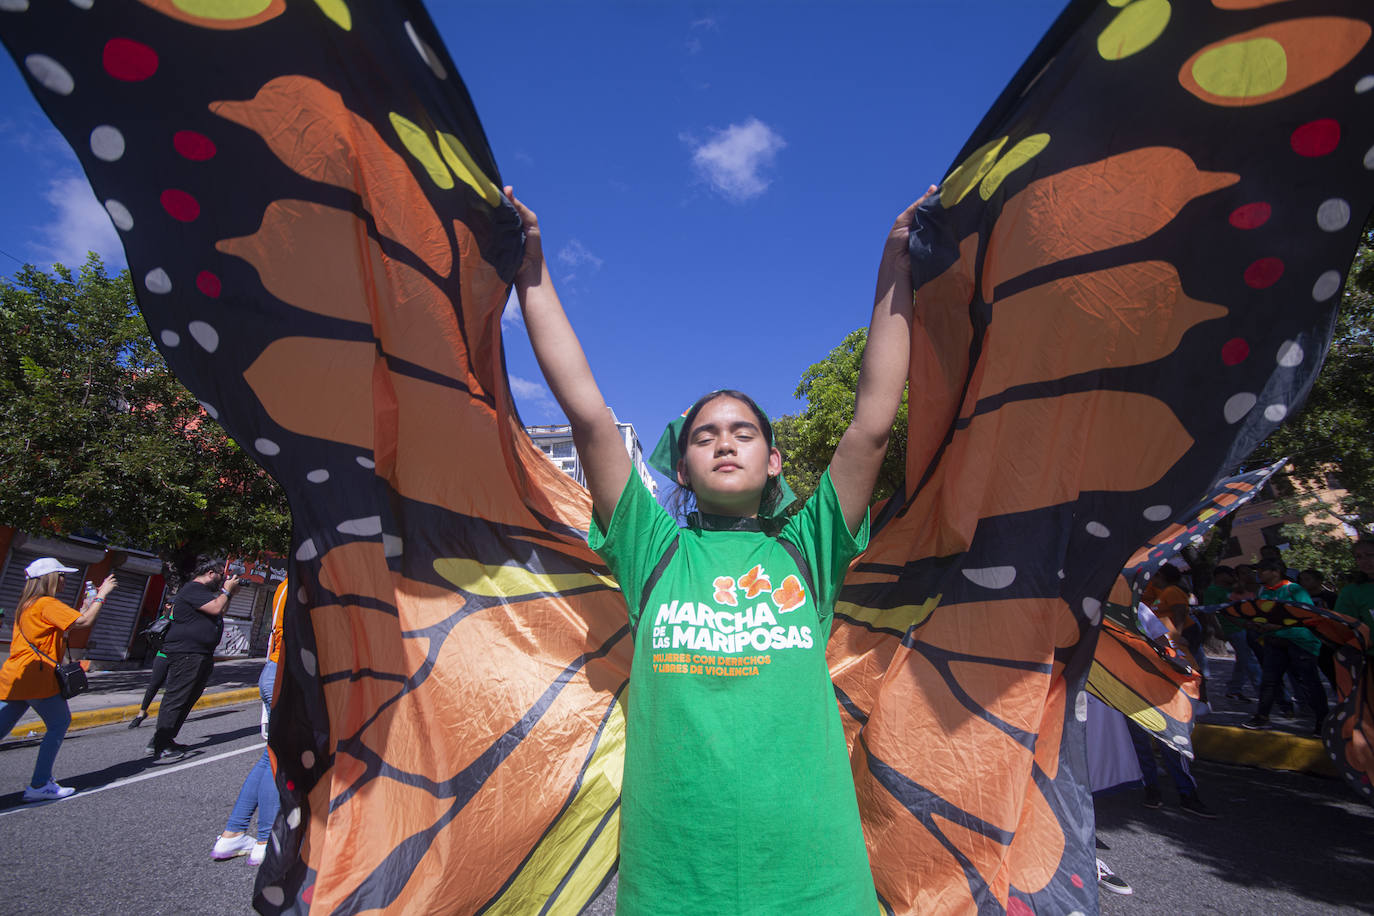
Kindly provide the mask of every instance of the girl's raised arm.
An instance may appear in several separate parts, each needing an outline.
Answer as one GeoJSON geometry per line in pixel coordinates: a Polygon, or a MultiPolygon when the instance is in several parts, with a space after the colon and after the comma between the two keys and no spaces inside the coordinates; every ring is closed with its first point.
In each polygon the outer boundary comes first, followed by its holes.
{"type": "Polygon", "coordinates": [[[574,444],[583,467],[597,517],[607,524],[632,470],[621,436],[594,378],[579,341],[555,292],[544,258],[537,216],[514,196],[512,186],[503,189],[523,220],[526,237],[525,257],[514,281],[532,347],[549,388],[570,422],[574,444]]]}
{"type": "Polygon", "coordinates": [[[889,441],[891,427],[897,414],[908,375],[912,326],[912,288],[908,246],[909,231],[916,208],[938,189],[931,186],[925,194],[898,216],[885,242],[878,275],[875,301],[857,386],[854,418],[840,440],[830,464],[831,476],[848,528],[856,534],[864,518],[889,441]]]}

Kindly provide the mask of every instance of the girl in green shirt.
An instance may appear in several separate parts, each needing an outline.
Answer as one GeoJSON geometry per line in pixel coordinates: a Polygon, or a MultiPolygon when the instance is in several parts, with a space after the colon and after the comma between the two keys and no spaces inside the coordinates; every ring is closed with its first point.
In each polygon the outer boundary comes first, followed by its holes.
{"type": "Polygon", "coordinates": [[[775,511],[782,463],[766,416],[751,399],[735,391],[715,391],[699,400],[667,437],[676,482],[695,497],[696,510],[681,529],[643,487],[550,280],[536,215],[505,188],[527,232],[525,257],[514,281],[526,329],[548,385],[568,418],[595,509],[589,540],[616,576],[627,603],[635,644],[627,706],[627,737],[621,813],[619,913],[787,913],[791,916],[869,916],[878,911],[843,733],[824,655],[834,604],[848,564],[867,543],[867,508],[908,376],[913,317],[908,238],[918,201],[898,216],[884,244],[871,323],[859,378],[854,415],[816,492],[803,509],[780,527],[766,517],[775,511]]]}

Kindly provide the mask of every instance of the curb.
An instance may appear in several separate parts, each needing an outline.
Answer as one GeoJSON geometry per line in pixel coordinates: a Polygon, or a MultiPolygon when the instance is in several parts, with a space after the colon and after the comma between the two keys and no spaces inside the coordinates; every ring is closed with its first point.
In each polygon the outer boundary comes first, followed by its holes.
{"type": "Polygon", "coordinates": [[[1200,758],[1218,762],[1251,766],[1274,770],[1296,771],[1335,779],[1338,775],[1321,740],[1273,730],[1253,731],[1238,727],[1199,723],[1194,726],[1192,740],[1195,753],[1200,758]]]}
{"type": "MultiPolygon", "coordinates": [[[[68,732],[129,720],[140,710],[140,704],[72,712],[68,732]]],[[[220,691],[202,696],[193,707],[192,711],[237,704],[260,699],[260,690],[256,687],[233,690],[220,691]]],[[[41,721],[17,725],[9,735],[0,737],[3,741],[40,736],[46,733],[46,726],[41,721]]],[[[162,704],[159,700],[150,707],[149,718],[154,719],[162,704]]]]}

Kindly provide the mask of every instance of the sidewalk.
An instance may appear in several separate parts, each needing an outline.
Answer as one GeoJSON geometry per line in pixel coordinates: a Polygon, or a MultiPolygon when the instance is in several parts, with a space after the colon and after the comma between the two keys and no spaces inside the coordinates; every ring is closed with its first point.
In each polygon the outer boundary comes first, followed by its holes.
{"type": "MultiPolygon", "coordinates": [[[[1197,717],[1193,734],[1194,750],[1199,758],[1220,762],[1261,767],[1266,769],[1296,771],[1335,778],[1337,773],[1320,739],[1312,736],[1313,722],[1310,712],[1300,703],[1295,703],[1294,715],[1283,715],[1276,706],[1271,712],[1272,729],[1252,731],[1243,728],[1241,724],[1256,714],[1258,690],[1248,683],[1243,692],[1250,700],[1246,702],[1226,698],[1226,687],[1234,666],[1234,657],[1208,655],[1208,698],[1212,711],[1197,717]]],[[[1320,681],[1327,694],[1328,703],[1334,710],[1335,698],[1323,676],[1320,681]]]]}
{"type": "MultiPolygon", "coordinates": [[[[151,675],[150,669],[103,671],[88,673],[90,690],[68,701],[72,716],[70,731],[130,720],[138,710],[151,675]]],[[[193,709],[199,710],[260,700],[257,681],[265,661],[265,657],[248,657],[217,661],[204,693],[193,709]]],[[[6,738],[26,738],[44,734],[45,728],[40,718],[30,709],[6,738]]],[[[152,706],[147,727],[156,717],[162,695],[160,691],[152,706]]]]}

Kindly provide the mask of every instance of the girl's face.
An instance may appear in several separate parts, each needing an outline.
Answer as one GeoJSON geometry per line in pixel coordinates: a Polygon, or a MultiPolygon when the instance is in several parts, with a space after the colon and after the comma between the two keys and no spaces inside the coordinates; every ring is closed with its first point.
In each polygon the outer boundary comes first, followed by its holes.
{"type": "Polygon", "coordinates": [[[1354,549],[1354,558],[1357,568],[1367,576],[1374,577],[1374,543],[1358,543],[1354,549]]]}
{"type": "Polygon", "coordinates": [[[689,431],[684,455],[678,466],[678,483],[691,488],[696,495],[698,506],[704,512],[723,515],[752,516],[758,513],[763,490],[769,478],[781,472],[781,455],[767,440],[753,411],[743,402],[728,396],[720,396],[706,403],[697,414],[689,431]]]}

